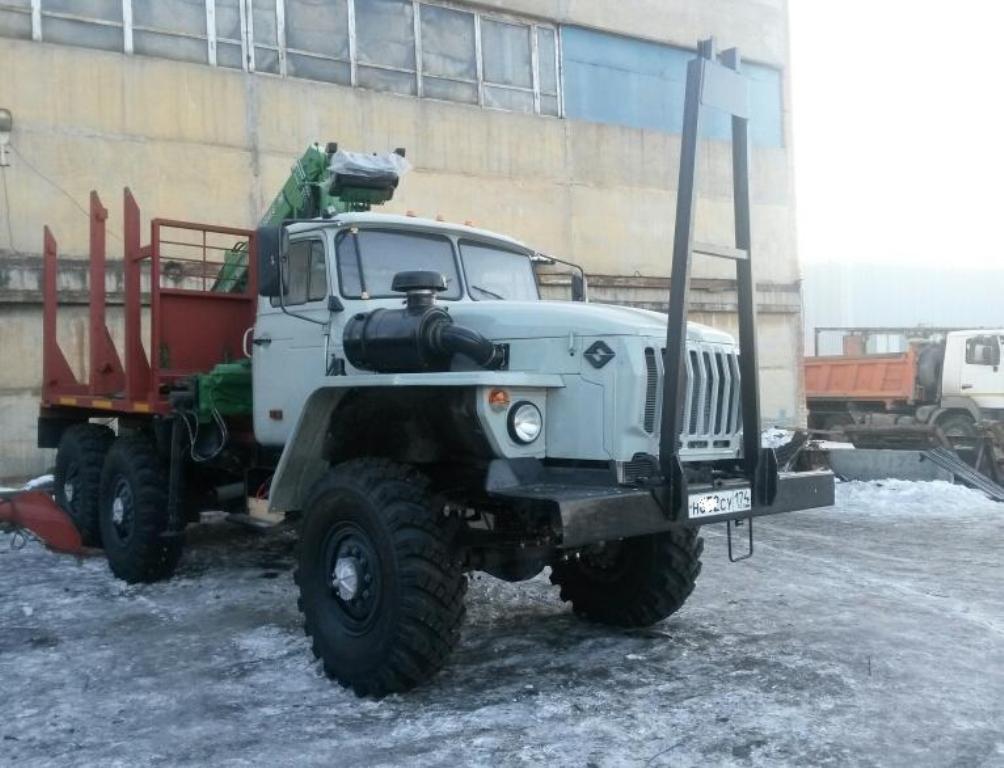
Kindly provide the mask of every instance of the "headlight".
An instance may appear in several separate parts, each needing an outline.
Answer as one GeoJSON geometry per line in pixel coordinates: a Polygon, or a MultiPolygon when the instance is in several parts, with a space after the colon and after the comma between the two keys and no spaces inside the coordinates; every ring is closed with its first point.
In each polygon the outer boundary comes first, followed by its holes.
{"type": "Polygon", "coordinates": [[[508,431],[513,440],[521,444],[529,444],[536,440],[542,431],[542,415],[538,407],[529,401],[523,401],[515,404],[510,410],[508,417],[508,431]]]}

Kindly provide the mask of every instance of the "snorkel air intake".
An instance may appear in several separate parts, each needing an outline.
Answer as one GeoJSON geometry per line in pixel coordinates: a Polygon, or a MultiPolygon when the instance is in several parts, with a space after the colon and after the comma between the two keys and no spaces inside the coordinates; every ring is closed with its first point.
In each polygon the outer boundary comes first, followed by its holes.
{"type": "Polygon", "coordinates": [[[392,290],[407,293],[406,307],[402,309],[376,309],[367,313],[358,313],[347,321],[343,334],[344,353],[353,367],[382,373],[396,373],[449,371],[454,354],[464,355],[484,369],[497,369],[505,365],[505,348],[490,341],[476,331],[456,325],[446,310],[436,305],[435,294],[447,289],[446,279],[441,273],[427,271],[409,271],[396,274],[392,283],[392,290]]]}

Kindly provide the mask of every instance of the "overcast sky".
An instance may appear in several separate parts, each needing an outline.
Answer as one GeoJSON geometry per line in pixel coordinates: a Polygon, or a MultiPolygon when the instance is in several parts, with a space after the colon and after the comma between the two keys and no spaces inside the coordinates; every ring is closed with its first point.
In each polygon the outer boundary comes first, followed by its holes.
{"type": "Polygon", "coordinates": [[[1004,62],[1004,2],[992,0],[790,0],[795,155],[800,256],[803,262],[821,261],[1001,267],[1004,288],[1004,62]]]}

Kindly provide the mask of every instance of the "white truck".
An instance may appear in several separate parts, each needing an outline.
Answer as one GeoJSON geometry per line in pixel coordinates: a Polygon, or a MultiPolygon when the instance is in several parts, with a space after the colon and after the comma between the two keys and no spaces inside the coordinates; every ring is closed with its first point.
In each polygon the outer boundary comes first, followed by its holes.
{"type": "Polygon", "coordinates": [[[941,429],[948,438],[973,438],[979,424],[1004,425],[1004,371],[1001,367],[1001,348],[1004,343],[1004,330],[980,329],[947,332],[942,340],[911,342],[904,353],[827,356],[808,357],[805,362],[806,384],[810,428],[826,429],[856,425],[927,425],[941,429]]]}
{"type": "MultiPolygon", "coordinates": [[[[442,667],[460,635],[467,571],[480,570],[508,580],[528,579],[545,569],[575,612],[596,622],[641,627],[664,619],[684,604],[701,569],[700,525],[726,521],[731,539],[734,524],[745,523],[752,555],[752,516],[833,504],[833,478],[828,472],[779,473],[773,450],[761,448],[750,239],[745,86],[734,51],[719,63],[709,41],[690,66],[669,314],[586,303],[581,275],[572,280],[575,301],[541,301],[534,268],[543,257],[513,238],[470,227],[364,210],[394,194],[404,153],[362,157],[315,146],[304,155],[258,232],[154,219],[149,247],[139,245],[139,210],[126,195],[125,366],[105,340],[103,280],[92,282],[91,381],[76,382],[55,342],[55,240],[46,239],[46,366],[39,443],[57,447],[56,498],[92,542],[103,546],[114,574],[132,582],[169,577],[179,560],[186,522],[229,497],[250,498],[276,519],[297,520],[300,532],[296,580],[307,633],[326,673],[361,695],[380,696],[422,683],[442,667]],[[700,246],[692,238],[698,124],[704,105],[733,113],[737,232],[735,247],[700,246]],[[686,321],[686,291],[692,252],[732,258],[737,264],[741,343],[722,332],[686,321]],[[140,262],[151,267],[151,360],[140,343],[140,262]],[[243,238],[209,274],[206,260],[216,235],[243,238]],[[116,416],[117,433],[89,419],[116,416]],[[197,259],[169,255],[182,247],[195,248],[197,259]]],[[[92,267],[102,275],[104,211],[98,201],[92,221],[92,267]]]]}

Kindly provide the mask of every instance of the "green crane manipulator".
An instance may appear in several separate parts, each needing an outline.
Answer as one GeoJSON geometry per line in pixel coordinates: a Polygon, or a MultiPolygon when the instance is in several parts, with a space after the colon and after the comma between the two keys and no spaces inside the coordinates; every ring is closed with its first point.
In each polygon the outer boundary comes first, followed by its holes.
{"type": "MultiPolygon", "coordinates": [[[[403,147],[386,154],[367,154],[339,150],[337,144],[332,142],[323,147],[316,143],[309,146],[292,167],[290,175],[260,221],[258,226],[275,225],[298,219],[328,218],[339,213],[363,211],[391,200],[401,175],[409,169],[403,147]]],[[[244,291],[247,277],[247,252],[242,244],[226,253],[224,262],[213,286],[213,291],[226,293],[244,291]]]]}

